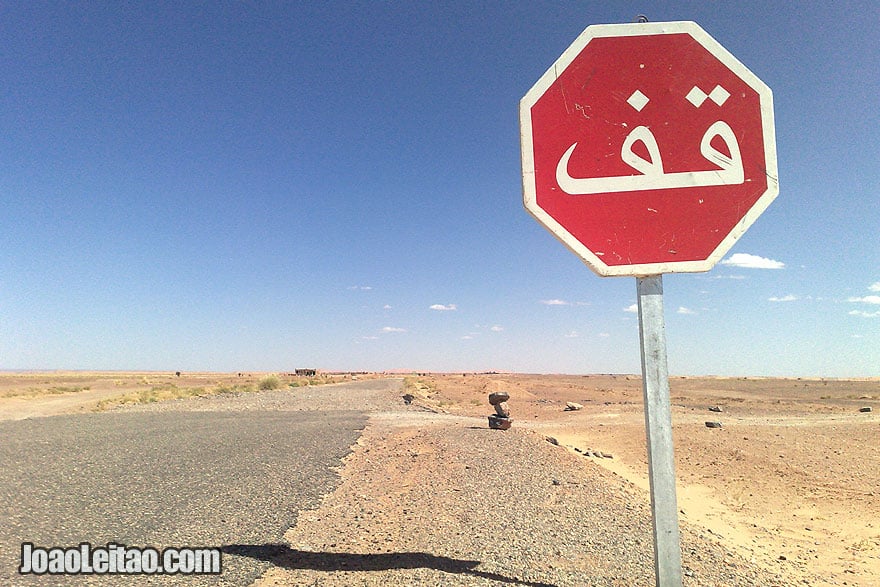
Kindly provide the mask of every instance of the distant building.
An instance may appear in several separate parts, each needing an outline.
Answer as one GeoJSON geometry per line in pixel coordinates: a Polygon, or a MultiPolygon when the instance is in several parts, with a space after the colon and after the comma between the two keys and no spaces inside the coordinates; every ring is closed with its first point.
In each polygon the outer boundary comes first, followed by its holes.
{"type": "Polygon", "coordinates": [[[316,369],[295,369],[295,374],[298,376],[303,376],[312,377],[316,375],[316,369]]]}

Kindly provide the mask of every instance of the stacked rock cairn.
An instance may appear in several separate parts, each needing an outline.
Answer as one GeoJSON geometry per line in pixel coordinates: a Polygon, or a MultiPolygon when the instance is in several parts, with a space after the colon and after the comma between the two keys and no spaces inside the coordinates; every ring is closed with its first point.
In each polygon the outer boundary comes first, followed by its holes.
{"type": "Polygon", "coordinates": [[[507,402],[510,397],[508,392],[494,392],[489,394],[489,402],[494,408],[496,413],[488,416],[489,426],[492,429],[506,430],[510,428],[512,423],[509,408],[507,402]]]}

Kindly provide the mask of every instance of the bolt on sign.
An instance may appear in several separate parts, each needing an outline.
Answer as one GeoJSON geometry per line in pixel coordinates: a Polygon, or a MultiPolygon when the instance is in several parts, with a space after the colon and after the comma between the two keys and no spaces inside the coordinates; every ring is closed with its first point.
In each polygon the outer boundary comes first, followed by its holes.
{"type": "Polygon", "coordinates": [[[772,94],[768,87],[694,22],[671,22],[589,26],[522,98],[520,110],[524,203],[527,210],[599,275],[612,276],[707,271],[713,267],[778,194],[772,94]]]}

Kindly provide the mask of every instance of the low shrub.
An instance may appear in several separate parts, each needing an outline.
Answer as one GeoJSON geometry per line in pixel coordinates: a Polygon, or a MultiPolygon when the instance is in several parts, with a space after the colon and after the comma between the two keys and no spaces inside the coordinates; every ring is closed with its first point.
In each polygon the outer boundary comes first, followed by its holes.
{"type": "Polygon", "coordinates": [[[273,390],[281,388],[281,382],[279,378],[275,375],[270,375],[261,379],[258,384],[258,388],[261,390],[273,390]]]}

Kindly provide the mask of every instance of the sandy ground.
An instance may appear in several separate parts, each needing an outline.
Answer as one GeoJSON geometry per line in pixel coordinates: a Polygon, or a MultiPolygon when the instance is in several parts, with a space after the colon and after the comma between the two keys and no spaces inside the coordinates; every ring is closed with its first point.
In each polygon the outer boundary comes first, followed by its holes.
{"type": "MultiPolygon", "coordinates": [[[[0,420],[15,420],[81,412],[87,412],[113,407],[100,403],[155,389],[171,388],[212,390],[220,386],[250,386],[256,388],[266,373],[182,373],[178,376],[175,372],[111,372],[51,371],[47,372],[0,372],[0,420]]],[[[290,381],[304,381],[308,379],[282,373],[278,374],[285,387],[290,381]]],[[[315,378],[330,381],[351,381],[351,375],[328,376],[315,378]]],[[[356,375],[361,378],[373,377],[377,375],[356,375]]]]}
{"type": "Polygon", "coordinates": [[[182,374],[178,378],[175,373],[139,372],[99,372],[55,371],[51,372],[14,372],[0,373],[0,420],[15,420],[71,413],[93,411],[100,401],[159,386],[172,384],[180,386],[199,387],[230,379],[229,376],[219,376],[215,374],[182,374]]]}
{"type": "MultiPolygon", "coordinates": [[[[774,569],[781,563],[793,572],[824,579],[815,585],[880,586],[880,453],[876,449],[880,433],[880,380],[820,380],[741,378],[675,378],[670,379],[679,503],[683,522],[708,529],[747,560],[774,569]],[[707,428],[707,421],[722,422],[722,428],[707,428]],[[870,414],[859,411],[862,407],[872,407],[870,414]]],[[[638,376],[540,376],[494,375],[432,375],[419,378],[419,396],[437,409],[455,414],[488,415],[492,411],[486,400],[488,392],[508,390],[514,426],[523,426],[556,438],[561,445],[581,454],[598,451],[610,454],[613,458],[588,457],[648,492],[647,461],[641,382],[638,376]],[[582,404],[582,410],[564,412],[567,401],[582,404]]]]}
{"type": "MultiPolygon", "coordinates": [[[[880,435],[880,380],[672,378],[671,382],[679,505],[684,528],[701,530],[749,564],[799,579],[802,584],[872,586],[880,584],[880,455],[875,447],[880,435]],[[706,421],[722,422],[722,428],[706,428],[706,421]]],[[[600,466],[633,484],[635,498],[647,503],[648,489],[641,383],[637,376],[455,375],[426,374],[407,378],[407,390],[415,396],[414,404],[451,417],[480,418],[483,423],[491,410],[486,400],[489,391],[509,391],[514,428],[554,438],[573,455],[600,466]],[[578,402],[583,409],[565,412],[566,402],[578,402]],[[583,456],[597,452],[611,457],[583,456]]],[[[260,374],[247,374],[89,373],[0,373],[0,419],[15,419],[90,410],[102,399],[170,383],[186,387],[256,383],[260,374]]],[[[420,423],[389,420],[408,429],[389,435],[382,434],[383,417],[375,417],[371,443],[407,437],[407,456],[434,454],[435,463],[441,464],[447,455],[418,445],[420,423]]],[[[304,514],[302,526],[290,530],[289,537],[295,546],[305,533],[332,530],[320,513],[304,514]]],[[[265,585],[299,584],[270,573],[265,585]]],[[[377,483],[399,488],[404,481],[378,478],[377,483]]],[[[394,533],[393,520],[381,519],[383,527],[394,533]]],[[[370,455],[355,452],[360,460],[370,455]]]]}

